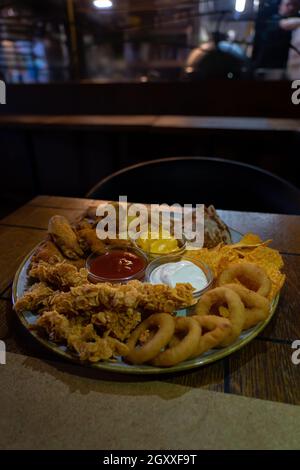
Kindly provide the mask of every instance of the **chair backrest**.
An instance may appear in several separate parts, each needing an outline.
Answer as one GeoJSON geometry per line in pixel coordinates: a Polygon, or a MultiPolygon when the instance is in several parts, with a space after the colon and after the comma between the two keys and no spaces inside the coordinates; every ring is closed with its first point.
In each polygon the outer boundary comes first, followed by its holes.
{"type": "Polygon", "coordinates": [[[213,204],[216,208],[247,211],[253,211],[275,213],[300,214],[300,190],[288,182],[271,173],[254,166],[229,160],[200,157],[176,157],[145,162],[125,168],[103,179],[89,191],[86,197],[109,200],[118,200],[120,195],[126,195],[130,202],[194,204],[198,203],[213,204]]]}

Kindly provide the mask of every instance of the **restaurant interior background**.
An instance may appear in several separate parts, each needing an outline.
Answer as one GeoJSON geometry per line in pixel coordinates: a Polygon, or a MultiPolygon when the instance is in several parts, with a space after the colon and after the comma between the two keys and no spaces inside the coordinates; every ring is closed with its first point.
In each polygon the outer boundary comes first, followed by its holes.
{"type": "Polygon", "coordinates": [[[0,136],[2,163],[0,182],[0,216],[7,214],[37,194],[83,197],[103,177],[131,164],[164,157],[187,156],[217,157],[249,163],[270,171],[299,186],[298,166],[299,150],[299,107],[292,103],[291,79],[300,78],[300,55],[296,44],[291,48],[293,55],[284,67],[266,65],[259,60],[264,43],[264,31],[269,21],[279,8],[280,0],[25,0],[15,1],[3,0],[0,4],[0,77],[7,85],[7,105],[0,105],[0,136]]]}

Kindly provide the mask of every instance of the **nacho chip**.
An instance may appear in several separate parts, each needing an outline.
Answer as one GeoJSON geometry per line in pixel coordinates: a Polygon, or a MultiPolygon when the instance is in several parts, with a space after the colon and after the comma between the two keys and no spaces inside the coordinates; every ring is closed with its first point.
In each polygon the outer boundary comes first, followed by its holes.
{"type": "Polygon", "coordinates": [[[200,260],[209,266],[212,270],[215,276],[218,276],[222,270],[226,268],[230,263],[236,262],[239,260],[239,256],[237,252],[229,245],[223,245],[221,244],[216,247],[212,249],[204,248],[200,250],[194,251],[193,252],[192,256],[200,260]]]}
{"type": "Polygon", "coordinates": [[[273,299],[282,287],[285,281],[285,275],[280,271],[283,266],[283,260],[280,254],[277,250],[264,246],[271,241],[263,242],[258,235],[249,233],[245,235],[239,243],[232,245],[227,245],[221,244],[212,249],[205,248],[193,252],[193,256],[207,264],[212,270],[215,277],[218,277],[223,270],[233,263],[238,263],[249,262],[257,265],[264,269],[272,282],[272,288],[268,298],[273,299]],[[247,248],[243,248],[243,244],[248,244],[247,248]],[[249,247],[250,244],[254,244],[253,248],[249,247]],[[258,242],[262,245],[257,246],[258,242]]]}
{"type": "Polygon", "coordinates": [[[240,241],[235,244],[238,245],[253,245],[258,244],[263,242],[263,240],[257,235],[252,233],[248,233],[244,235],[240,241]]]}
{"type": "Polygon", "coordinates": [[[264,265],[270,265],[280,270],[283,266],[283,259],[278,251],[268,247],[263,246],[259,246],[250,252],[245,255],[245,259],[256,264],[260,264],[260,266],[264,267],[264,265]]]}

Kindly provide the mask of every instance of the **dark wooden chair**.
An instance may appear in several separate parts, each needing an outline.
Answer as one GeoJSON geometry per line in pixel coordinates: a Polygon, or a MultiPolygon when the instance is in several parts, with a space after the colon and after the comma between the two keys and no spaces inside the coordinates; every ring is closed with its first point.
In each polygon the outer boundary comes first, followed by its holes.
{"type": "Polygon", "coordinates": [[[269,172],[251,165],[228,160],[200,157],[180,157],[150,161],[125,168],[103,179],[87,193],[87,197],[108,200],[118,200],[119,195],[126,195],[129,202],[160,203],[177,204],[198,203],[213,204],[216,208],[223,209],[292,214],[300,214],[300,190],[285,180],[269,172]]]}

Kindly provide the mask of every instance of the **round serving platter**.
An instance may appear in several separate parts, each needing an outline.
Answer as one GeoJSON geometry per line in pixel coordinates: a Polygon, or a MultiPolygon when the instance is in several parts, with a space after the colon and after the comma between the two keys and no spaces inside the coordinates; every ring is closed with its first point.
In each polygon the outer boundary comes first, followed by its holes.
{"type": "MultiPolygon", "coordinates": [[[[279,294],[271,301],[270,313],[267,319],[249,330],[243,331],[239,338],[235,342],[229,346],[221,349],[213,349],[208,351],[199,357],[185,361],[175,366],[164,368],[155,367],[150,365],[133,365],[125,363],[120,356],[113,360],[103,361],[94,364],[84,363],[84,365],[102,370],[119,373],[144,375],[147,374],[162,374],[173,373],[187,370],[210,364],[227,356],[239,350],[252,340],[267,326],[274,314],[279,300],[279,294]]],[[[37,316],[28,310],[19,314],[18,317],[23,325],[35,339],[49,350],[58,355],[70,361],[83,364],[76,355],[71,352],[66,346],[55,343],[40,336],[32,327],[36,320],[37,316]]],[[[24,293],[31,285],[27,272],[33,255],[39,245],[37,245],[24,259],[15,275],[12,291],[12,300],[14,304],[24,293]]],[[[237,242],[242,236],[238,232],[231,230],[233,243],[237,242]]],[[[177,313],[179,316],[186,315],[186,310],[182,310],[177,313]]]]}

